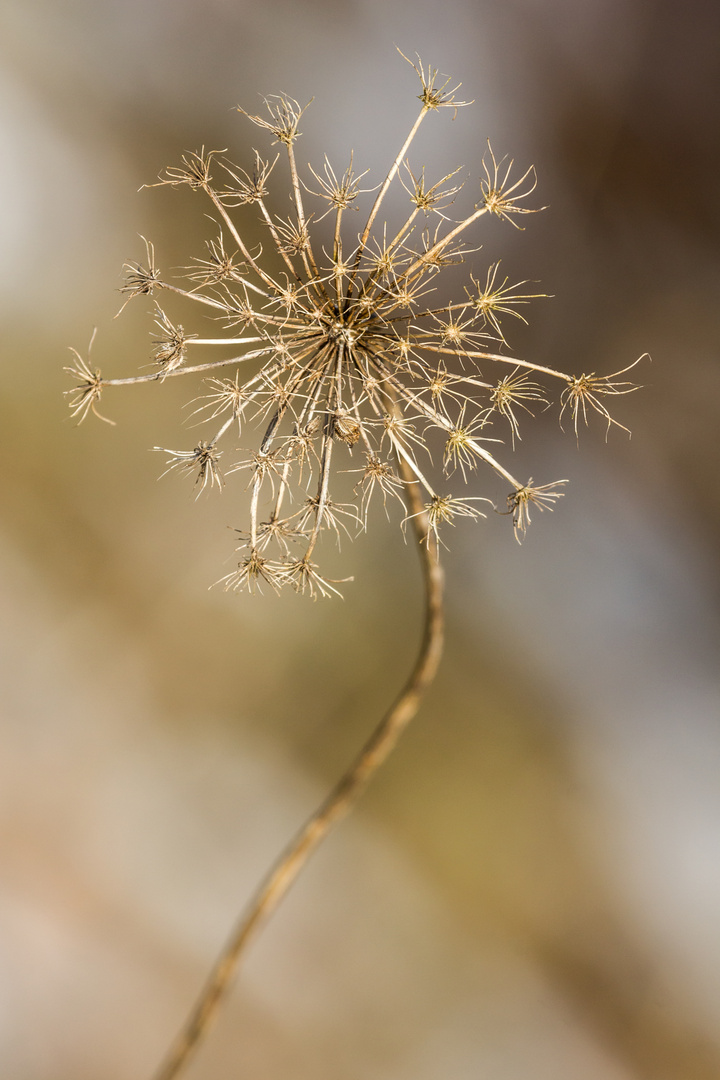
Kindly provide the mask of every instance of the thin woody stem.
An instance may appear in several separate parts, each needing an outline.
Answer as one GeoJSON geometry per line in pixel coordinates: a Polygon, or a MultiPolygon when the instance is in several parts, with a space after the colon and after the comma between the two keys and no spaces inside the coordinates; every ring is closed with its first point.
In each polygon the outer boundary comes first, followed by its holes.
{"type": "Polygon", "coordinates": [[[353,270],[348,287],[347,296],[351,295],[362,257],[375,219],[388,189],[398,170],[400,165],[422,122],[428,111],[428,106],[424,104],[403,145],[397,155],[374,202],[361,237],[353,270]]]}
{"type": "Polygon", "coordinates": [[[276,247],[282,258],[292,274],[298,282],[302,283],[302,279],[298,273],[291,260],[280,239],[275,226],[262,198],[258,198],[257,202],[267,225],[270,231],[276,247]]]}
{"type": "MultiPolygon", "coordinates": [[[[299,225],[302,230],[307,229],[307,221],[305,216],[295,156],[292,142],[287,142],[287,150],[295,202],[299,225]]],[[[308,279],[321,302],[325,299],[329,299],[323,287],[319,284],[320,278],[310,240],[308,235],[307,247],[302,251],[301,255],[308,279]]]]}
{"type": "MultiPolygon", "coordinates": [[[[463,355],[475,359],[485,359],[503,363],[550,375],[569,383],[573,382],[573,377],[567,374],[548,367],[501,354],[481,351],[465,350],[463,355]]],[[[428,344],[421,341],[417,347],[437,354],[457,356],[457,350],[428,344]]]]}
{"type": "Polygon", "coordinates": [[[476,208],[474,213],[461,222],[436,243],[418,259],[407,268],[399,278],[398,283],[403,281],[425,265],[431,259],[440,254],[455,237],[459,235],[481,216],[489,211],[486,205],[476,208]]]}
{"type": "Polygon", "coordinates": [[[442,653],[444,631],[443,594],[443,574],[416,480],[400,456],[399,467],[407,486],[407,494],[412,514],[411,521],[417,537],[425,585],[425,612],[423,638],[414,667],[403,689],[345,774],[281,855],[250,902],[213,968],[207,982],[168,1056],[153,1080],[175,1080],[187,1064],[194,1049],[205,1034],[219,1007],[231,988],[237,968],[251,939],[281,901],[315,850],[333,826],[343,818],[356,802],[375,773],[386,760],[404,730],[417,711],[425,693],[435,677],[442,653]]]}
{"type": "Polygon", "coordinates": [[[223,219],[245,260],[263,282],[276,294],[282,294],[282,289],[257,263],[250,253],[240,235],[231,217],[215,192],[209,186],[205,189],[223,219]]]}
{"type": "Polygon", "coordinates": [[[167,378],[214,369],[240,363],[260,357],[274,352],[273,346],[266,349],[257,350],[238,356],[222,360],[191,366],[184,366],[168,371],[161,370],[145,375],[111,379],[102,378],[101,382],[103,386],[112,386],[127,385],[155,381],[163,381],[167,378]]]}
{"type": "MultiPolygon", "coordinates": [[[[394,238],[385,248],[385,252],[389,257],[394,253],[398,246],[410,229],[415,218],[419,212],[419,208],[416,207],[394,238]]],[[[362,287],[359,291],[359,297],[364,297],[377,294],[379,285],[379,280],[382,275],[382,270],[379,267],[368,275],[362,287]]]]}

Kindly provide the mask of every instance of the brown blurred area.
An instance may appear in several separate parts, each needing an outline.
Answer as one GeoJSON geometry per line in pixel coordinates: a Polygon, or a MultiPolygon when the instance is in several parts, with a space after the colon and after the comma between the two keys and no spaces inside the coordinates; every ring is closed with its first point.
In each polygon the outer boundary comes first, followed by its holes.
{"type": "MultiPolygon", "coordinates": [[[[304,118],[300,162],[354,159],[378,181],[415,115],[417,86],[394,45],[456,76],[475,106],[429,124],[412,158],[432,171],[462,164],[475,183],[486,144],[538,169],[540,213],[519,233],[500,221],[482,233],[472,267],[483,275],[490,262],[554,295],[532,305],[529,328],[510,327],[510,346],[524,356],[574,372],[615,372],[649,352],[635,373],[643,389],[612,404],[633,435],[596,423],[576,441],[550,410],[526,425],[516,452],[518,474],[572,481],[554,513],[539,515],[520,549],[504,517],[456,529],[447,554],[449,634],[443,669],[420,716],[354,816],[326,844],[254,948],[229,1007],[187,1077],[331,1080],[709,1080],[720,1075],[720,694],[717,659],[720,492],[715,469],[720,393],[720,141],[720,6],[712,1],[544,0],[349,3],[223,0],[6,0],[0,13],[0,245],[2,491],[0,793],[0,1076],[9,1080],[127,1080],[151,1074],[256,879],[349,760],[403,679],[418,641],[419,572],[397,528],[378,515],[368,535],[343,548],[340,576],[355,575],[342,602],[228,595],[206,587],[230,569],[235,493],[193,500],[191,484],[166,476],[148,447],[185,445],[183,386],[123,388],[102,403],[118,426],[68,421],[62,367],[98,326],[92,361],[110,375],[134,374],[148,360],[149,305],[137,300],[115,321],[122,262],[143,257],[141,234],[155,242],[160,267],[187,265],[209,232],[192,192],[140,188],[189,148],[230,147],[234,160],[248,160],[258,137],[231,107],[280,90],[313,105],[304,118]]],[[[481,475],[477,493],[504,497],[481,475]]]]}

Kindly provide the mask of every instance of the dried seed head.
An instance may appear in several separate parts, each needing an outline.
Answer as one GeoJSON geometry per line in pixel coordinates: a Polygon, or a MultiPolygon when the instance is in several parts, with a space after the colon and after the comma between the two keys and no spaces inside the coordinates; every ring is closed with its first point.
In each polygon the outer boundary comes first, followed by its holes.
{"type": "Polygon", "coordinates": [[[151,187],[188,185],[194,190],[209,190],[212,181],[211,172],[212,158],[225,151],[210,151],[206,152],[204,146],[197,152],[188,152],[182,156],[182,166],[166,168],[164,175],[160,175],[157,183],[145,186],[151,187]]]}
{"type": "Polygon", "coordinates": [[[328,529],[335,533],[339,548],[342,531],[352,540],[354,534],[350,532],[349,523],[354,526],[353,532],[356,536],[362,527],[362,523],[359,518],[357,508],[351,504],[337,504],[329,499],[323,500],[321,496],[315,496],[307,499],[304,507],[299,512],[299,521],[298,528],[305,535],[313,526],[319,530],[328,529]]]}
{"type": "Polygon", "coordinates": [[[274,135],[276,140],[290,146],[299,137],[298,124],[303,114],[311,102],[302,108],[296,100],[285,95],[271,95],[264,99],[268,113],[269,119],[258,115],[251,115],[237,105],[237,110],[258,126],[269,131],[274,135]]]}
{"type": "Polygon", "coordinates": [[[548,404],[542,393],[542,387],[530,380],[527,375],[515,369],[510,375],[506,376],[497,383],[491,394],[492,407],[506,418],[510,424],[513,443],[515,438],[520,438],[518,420],[514,409],[519,407],[532,416],[532,412],[525,402],[532,401],[548,404]]]}
{"type": "Polygon", "coordinates": [[[309,243],[309,220],[301,223],[287,219],[287,221],[278,220],[275,227],[280,240],[279,249],[287,254],[296,256],[307,250],[309,243]]]}
{"type": "Polygon", "coordinates": [[[194,450],[170,452],[166,471],[195,472],[198,490],[221,485],[219,447],[256,424],[259,437],[227,473],[244,472],[250,523],[241,533],[246,551],[237,569],[221,580],[227,590],[290,586],[316,597],[335,594],[340,583],[321,577],[315,562],[328,531],[352,536],[365,525],[373,492],[380,491],[386,511],[398,500],[405,509],[404,525],[418,515],[413,483],[423,489],[432,545],[446,525],[481,516],[482,495],[436,494],[431,449],[442,446],[443,469],[469,483],[486,467],[505,479],[512,491],[508,504],[518,537],[528,528],[530,504],[548,509],[561,494],[551,485],[521,484],[496,453],[485,431],[496,412],[509,426],[512,445],[519,436],[519,419],[550,399],[549,385],[559,387],[561,420],[567,410],[575,425],[593,409],[612,425],[605,400],[635,388],[618,373],[576,376],[506,354],[500,320],[534,298],[498,275],[497,261],[480,280],[472,276],[464,298],[448,304],[441,291],[443,271],[480,249],[465,242],[471,227],[490,214],[515,223],[536,183],[532,168],[514,180],[511,161],[498,161],[489,146],[474,212],[456,222],[446,215],[459,187],[456,167],[438,169],[436,184],[406,163],[418,127],[431,114],[468,103],[457,100],[458,86],[418,60],[409,61],[421,82],[420,112],[380,184],[363,189],[352,162],[340,177],[327,160],[302,181],[294,153],[303,109],[287,95],[269,97],[264,115],[243,114],[282,147],[276,158],[265,160],[256,151],[247,172],[217,151],[188,153],[158,181],[165,186],[188,185],[206,198],[214,232],[203,258],[192,258],[180,286],[160,277],[152,245],[146,240],[146,264],[126,263],[125,297],[167,291],[220,330],[188,333],[157,306],[153,372],[109,381],[80,357],[69,371],[78,384],[69,392],[72,414],[81,420],[94,411],[106,387],[182,376],[205,382],[206,393],[191,392],[192,422],[208,426],[194,450]],[[284,218],[270,212],[265,202],[283,167],[288,178],[292,211],[284,218]],[[347,215],[368,191],[376,192],[363,228],[347,227],[347,215]],[[397,219],[385,219],[390,186],[402,187],[411,202],[397,219]],[[319,250],[314,238],[319,219],[332,214],[332,240],[319,250]],[[336,477],[351,470],[361,474],[352,492],[337,496],[336,477]],[[347,469],[355,447],[362,447],[363,468],[347,469]],[[261,243],[255,239],[257,224],[266,231],[261,243]]]}
{"type": "MultiPolygon", "coordinates": [[[[490,500],[480,497],[456,498],[450,495],[441,496],[435,494],[424,507],[429,521],[428,544],[432,535],[437,545],[445,546],[440,539],[439,531],[441,526],[447,523],[455,525],[454,519],[459,517],[476,519],[487,516],[473,504],[477,502],[490,502],[490,500]]],[[[404,524],[413,517],[418,515],[411,515],[405,518],[404,524]]]]}
{"type": "Polygon", "coordinates": [[[235,207],[244,205],[248,203],[260,203],[269,192],[267,184],[271,173],[278,160],[278,154],[272,162],[263,160],[255,150],[255,163],[252,173],[247,172],[226,159],[220,159],[219,164],[230,177],[234,184],[216,192],[217,199],[226,207],[235,207]]]}
{"type": "Polygon", "coordinates": [[[508,514],[511,514],[517,542],[521,544],[530,523],[530,504],[535,505],[541,512],[545,509],[554,510],[554,503],[565,493],[554,490],[559,486],[567,483],[567,480],[560,480],[550,484],[538,486],[533,486],[532,477],[527,483],[510,494],[507,498],[508,514]]]}
{"type": "Polygon", "coordinates": [[[453,108],[456,113],[458,108],[471,104],[473,102],[457,101],[454,95],[462,84],[458,84],[450,90],[446,89],[453,79],[446,77],[444,84],[438,85],[439,74],[437,69],[428,65],[426,71],[418,54],[416,54],[417,64],[412,61],[398,48],[397,50],[404,59],[414,68],[420,79],[422,86],[422,91],[419,97],[425,108],[435,110],[445,107],[453,108]]]}
{"type": "Polygon", "coordinates": [[[462,184],[444,188],[442,186],[460,171],[459,167],[429,188],[426,187],[425,178],[425,167],[423,166],[418,177],[414,176],[407,162],[405,162],[405,168],[411,183],[407,184],[400,175],[401,183],[409,195],[412,202],[418,209],[428,213],[433,210],[437,212],[451,204],[455,196],[462,188],[462,184]]]}
{"type": "Polygon", "coordinates": [[[192,451],[176,451],[161,447],[153,447],[154,451],[162,452],[170,455],[166,470],[162,473],[160,478],[175,470],[190,472],[197,472],[196,484],[199,488],[196,498],[208,487],[222,489],[223,481],[219,468],[219,458],[222,452],[218,452],[213,444],[201,441],[192,451]]]}
{"type": "Polygon", "coordinates": [[[465,424],[465,409],[463,408],[456,426],[450,428],[446,441],[443,462],[446,476],[459,468],[465,481],[467,481],[466,469],[475,469],[478,463],[478,447],[477,440],[481,432],[488,424],[487,413],[479,414],[471,423],[465,424]]]}
{"type": "Polygon", "coordinates": [[[308,167],[320,186],[321,192],[315,192],[306,187],[310,194],[314,194],[328,202],[331,208],[316,220],[321,221],[332,209],[343,210],[351,206],[361,194],[374,189],[359,188],[359,183],[369,170],[364,171],[356,177],[353,172],[353,155],[351,151],[350,164],[340,178],[338,179],[326,155],[324,161],[325,178],[321,177],[312,166],[308,167]]]}
{"type": "Polygon", "coordinates": [[[89,412],[110,425],[115,426],[115,421],[109,419],[98,412],[96,407],[101,398],[103,385],[100,369],[92,369],[89,365],[89,358],[96,331],[93,332],[88,349],[88,361],[82,358],[75,348],[70,349],[76,359],[76,364],[72,366],[67,366],[63,369],[74,378],[78,380],[78,384],[73,388],[63,393],[71,398],[69,402],[72,417],[78,417],[78,425],[85,420],[89,412]]]}
{"type": "Polygon", "coordinates": [[[155,348],[153,356],[153,360],[161,369],[159,377],[163,378],[181,366],[185,362],[187,342],[198,336],[196,335],[186,335],[182,325],[174,326],[158,305],[155,325],[166,336],[154,339],[155,348]]]}
{"type": "Polygon", "coordinates": [[[222,585],[225,591],[236,591],[246,590],[253,594],[257,590],[262,592],[262,583],[268,584],[274,591],[279,592],[287,577],[287,567],[282,563],[269,560],[260,555],[258,550],[254,550],[240,562],[237,569],[214,584],[222,585]]]}
{"type": "Polygon", "coordinates": [[[485,285],[483,287],[471,276],[474,287],[474,292],[465,289],[470,304],[501,341],[505,341],[499,320],[501,314],[509,314],[525,323],[528,321],[514,307],[525,304],[534,299],[547,298],[547,294],[521,294],[514,291],[527,283],[523,282],[508,286],[507,276],[500,285],[496,284],[499,262],[491,266],[488,271],[485,285]]]}
{"type": "Polygon", "coordinates": [[[333,586],[354,580],[350,577],[342,581],[332,581],[324,578],[318,573],[316,565],[306,557],[288,563],[285,572],[285,579],[299,592],[303,594],[307,593],[314,601],[320,597],[326,598],[332,595],[342,597],[340,591],[333,586]]]}
{"type": "Polygon", "coordinates": [[[154,245],[144,237],[140,236],[146,247],[146,267],[139,263],[130,261],[125,263],[123,267],[125,274],[125,282],[119,291],[127,297],[118,315],[122,312],[129,301],[133,298],[140,295],[152,295],[154,290],[162,288],[163,284],[160,278],[160,272],[155,265],[155,258],[154,245]]]}
{"type": "Polygon", "coordinates": [[[588,423],[588,409],[592,409],[607,420],[606,439],[611,426],[615,425],[630,434],[630,430],[612,417],[601,399],[602,396],[608,396],[628,394],[640,387],[628,381],[616,382],[617,377],[634,368],[644,357],[640,358],[620,371],[607,376],[596,376],[594,373],[568,378],[568,384],[561,397],[560,421],[567,409],[572,415],[574,432],[578,438],[578,420],[581,415],[586,427],[588,423]]]}
{"type": "Polygon", "coordinates": [[[534,167],[530,167],[518,180],[510,185],[510,176],[514,162],[510,160],[503,175],[502,170],[507,158],[503,158],[498,162],[491,147],[488,142],[488,151],[483,161],[484,178],[481,182],[484,206],[492,214],[508,221],[516,228],[520,228],[510,215],[534,213],[541,208],[531,208],[518,206],[519,201],[529,196],[535,189],[537,182],[534,167]]]}
{"type": "Polygon", "coordinates": [[[356,420],[352,414],[344,410],[337,410],[332,417],[332,435],[350,447],[356,445],[361,436],[361,424],[356,420]]]}
{"type": "Polygon", "coordinates": [[[361,478],[354,490],[362,493],[361,511],[363,522],[367,528],[367,517],[370,501],[375,490],[381,490],[383,503],[387,515],[387,495],[395,496],[403,505],[403,481],[397,477],[391,465],[375,454],[369,452],[366,456],[366,465],[361,478]]]}
{"type": "Polygon", "coordinates": [[[244,408],[250,399],[248,394],[239,381],[240,374],[237,370],[234,379],[205,379],[206,385],[212,388],[212,392],[194,399],[188,404],[194,404],[195,401],[203,401],[207,403],[200,406],[191,413],[191,417],[202,413],[206,414],[202,421],[213,419],[230,410],[232,418],[237,421],[239,434],[241,427],[241,421],[244,408]]]}
{"type": "Polygon", "coordinates": [[[228,475],[235,472],[248,470],[250,474],[250,480],[247,486],[254,486],[259,489],[265,482],[269,481],[274,495],[276,479],[281,480],[287,465],[286,457],[281,449],[268,451],[261,450],[251,450],[247,459],[237,463],[227,470],[228,475]]]}
{"type": "Polygon", "coordinates": [[[247,264],[243,262],[236,262],[239,253],[228,254],[225,250],[222,231],[216,240],[205,241],[209,257],[205,259],[193,258],[194,266],[185,268],[186,272],[185,276],[188,280],[197,282],[201,288],[210,285],[216,285],[227,280],[242,282],[243,276],[247,271],[247,264]]]}
{"type": "MultiPolygon", "coordinates": [[[[272,544],[277,544],[286,558],[290,554],[290,542],[297,542],[307,541],[307,533],[296,523],[291,520],[272,520],[261,523],[257,531],[257,549],[261,551],[272,544]]],[[[248,544],[251,539],[248,535],[248,544]]]]}

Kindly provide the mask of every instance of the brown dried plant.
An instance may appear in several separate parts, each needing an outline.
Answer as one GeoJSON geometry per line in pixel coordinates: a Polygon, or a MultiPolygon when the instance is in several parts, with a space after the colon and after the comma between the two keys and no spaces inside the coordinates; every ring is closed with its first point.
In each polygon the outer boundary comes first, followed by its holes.
{"type": "Polygon", "coordinates": [[[617,376],[573,375],[506,354],[501,320],[535,297],[498,278],[498,263],[488,269],[484,284],[472,277],[464,299],[437,306],[430,300],[445,267],[463,262],[466,232],[489,214],[519,227],[516,218],[534,211],[526,202],[537,186],[533,167],[516,177],[512,161],[498,160],[488,144],[474,210],[457,221],[450,214],[460,187],[456,168],[432,184],[406,157],[427,114],[472,104],[457,99],[458,87],[419,60],[411,63],[420,81],[420,112],[380,185],[361,187],[367,173],[354,173],[353,158],[340,176],[327,159],[304,183],[297,169],[295,146],[305,108],[286,95],[267,97],[263,115],[238,110],[282,148],[272,159],[256,154],[248,172],[214,150],[187,153],[152,186],[188,186],[209,200],[218,232],[175,284],[156,267],[154,246],[147,240],[145,263],[126,263],[125,303],[138,296],[155,298],[153,372],[108,380],[75,352],[70,408],[80,422],[96,410],[105,388],[184,377],[204,377],[205,391],[194,397],[192,416],[208,430],[192,449],[169,450],[166,471],[194,473],[198,492],[225,485],[221,458],[252,424],[261,426],[259,442],[223,471],[238,474],[249,491],[249,525],[242,533],[238,566],[220,581],[226,590],[291,587],[314,598],[338,593],[338,583],[321,574],[316,561],[321,533],[356,533],[366,527],[370,502],[398,503],[402,524],[418,538],[427,594],[424,634],[415,668],[401,694],[343,778],[276,863],[244,913],[156,1080],[170,1080],[181,1071],[229,987],[247,940],[272,911],[330,827],[350,808],[416,711],[437,668],[443,643],[442,575],[438,557],[441,531],[461,518],[481,518],[485,495],[460,496],[438,489],[429,450],[439,437],[444,445],[442,477],[459,470],[465,484],[482,464],[509,484],[507,504],[518,542],[530,524],[530,508],[552,509],[566,480],[537,485],[517,479],[487,446],[501,441],[486,434],[495,418],[504,423],[512,445],[520,438],[520,418],[538,404],[547,407],[552,384],[559,389],[560,415],[570,413],[575,431],[591,409],[614,425],[603,399],[636,388],[617,376]],[[188,307],[224,328],[210,337],[173,323],[156,297],[165,293],[183,298],[188,307]],[[292,212],[286,218],[271,212],[267,200],[281,155],[289,172],[292,212]],[[393,226],[381,217],[388,191],[395,180],[410,202],[405,218],[393,226]],[[243,239],[242,215],[259,218],[267,233],[266,252],[243,239]],[[336,474],[350,471],[359,475],[349,503],[332,500],[336,474]],[[346,229],[346,215],[368,193],[375,193],[363,229],[346,229]],[[314,246],[311,227],[333,215],[330,250],[314,246]]]}

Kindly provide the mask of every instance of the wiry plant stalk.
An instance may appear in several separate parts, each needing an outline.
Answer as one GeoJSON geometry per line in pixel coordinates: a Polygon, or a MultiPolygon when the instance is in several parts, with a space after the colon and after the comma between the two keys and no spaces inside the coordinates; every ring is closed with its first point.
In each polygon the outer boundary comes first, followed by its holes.
{"type": "Polygon", "coordinates": [[[444,615],[443,610],[443,574],[429,520],[420,497],[419,487],[406,463],[401,461],[400,470],[408,483],[407,496],[413,510],[412,525],[417,538],[424,579],[425,601],[423,637],[413,670],[399,695],[365,744],[355,760],[274,864],[251,900],[218,958],[202,991],[163,1064],[153,1080],[175,1080],[186,1066],[232,986],[239,965],[253,937],[274,911],[314,852],[329,832],[353,807],[374,775],[387,759],[404,730],[415,715],[438,669],[443,646],[444,615]]]}

